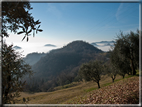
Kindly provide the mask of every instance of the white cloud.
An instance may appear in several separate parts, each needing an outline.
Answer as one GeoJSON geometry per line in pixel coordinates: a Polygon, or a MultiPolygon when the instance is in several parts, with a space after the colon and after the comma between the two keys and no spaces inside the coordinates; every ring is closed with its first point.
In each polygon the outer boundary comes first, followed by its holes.
{"type": "Polygon", "coordinates": [[[97,48],[102,50],[103,51],[107,51],[111,50],[111,47],[109,46],[104,46],[102,47],[97,47],[97,48]]]}
{"type": "Polygon", "coordinates": [[[121,3],[118,8],[115,16],[116,16],[117,22],[119,20],[120,16],[120,15],[123,11],[122,12],[123,8],[123,5],[125,4],[121,3]]]}
{"type": "MultiPolygon", "coordinates": [[[[138,5],[134,3],[133,4],[131,3],[121,3],[118,8],[115,15],[117,21],[125,23],[123,22],[125,22],[129,20],[130,14],[132,18],[132,13],[136,12],[138,5]]],[[[134,15],[134,17],[135,17],[135,16],[134,15]]]]}
{"type": "Polygon", "coordinates": [[[50,50],[62,47],[62,45],[59,45],[61,44],[53,40],[48,39],[48,38],[41,37],[35,36],[37,37],[30,37],[29,41],[27,42],[26,40],[22,41],[21,41],[23,37],[24,36],[11,35],[10,37],[6,38],[5,39],[6,43],[9,45],[13,44],[14,46],[18,46],[22,48],[22,49],[16,51],[19,51],[21,54],[21,51],[24,56],[28,54],[28,53],[37,52],[49,52],[50,50]],[[49,43],[47,44],[53,44],[53,43],[58,47],[44,47],[45,44],[49,43]]]}

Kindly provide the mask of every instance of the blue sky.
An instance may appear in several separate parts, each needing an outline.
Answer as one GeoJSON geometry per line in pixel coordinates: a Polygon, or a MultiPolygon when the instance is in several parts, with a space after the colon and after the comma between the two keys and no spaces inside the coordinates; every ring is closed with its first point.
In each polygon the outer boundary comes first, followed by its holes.
{"type": "MultiPolygon", "coordinates": [[[[15,38],[17,39],[9,38],[8,37],[7,42],[12,43],[15,45],[21,46],[26,52],[23,54],[26,54],[32,52],[47,52],[47,50],[53,49],[50,47],[43,47],[43,49],[40,48],[46,44],[52,44],[58,46],[55,48],[61,47],[75,40],[83,40],[90,43],[94,42],[105,41],[109,41],[114,40],[117,34],[119,34],[120,30],[126,33],[130,32],[130,30],[135,31],[139,28],[139,3],[31,3],[33,10],[30,11],[36,20],[40,19],[41,23],[41,28],[43,29],[43,33],[38,33],[34,38],[30,36],[30,39],[28,43],[24,41],[25,42],[21,42],[21,40],[23,36],[19,36],[15,38]],[[26,44],[28,49],[30,46],[34,48],[29,48],[29,51],[26,50],[26,46],[24,49],[25,44],[26,44]]],[[[11,35],[16,36],[18,35],[11,34],[11,35]]]]}

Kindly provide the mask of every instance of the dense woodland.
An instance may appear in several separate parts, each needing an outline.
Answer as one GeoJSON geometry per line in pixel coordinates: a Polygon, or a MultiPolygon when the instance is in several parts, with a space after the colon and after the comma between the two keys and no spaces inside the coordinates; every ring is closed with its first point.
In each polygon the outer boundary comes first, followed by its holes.
{"type": "Polygon", "coordinates": [[[25,62],[32,66],[33,65],[40,60],[41,57],[45,56],[45,53],[39,53],[33,52],[35,53],[31,53],[29,54],[24,58],[23,59],[25,62]]]}

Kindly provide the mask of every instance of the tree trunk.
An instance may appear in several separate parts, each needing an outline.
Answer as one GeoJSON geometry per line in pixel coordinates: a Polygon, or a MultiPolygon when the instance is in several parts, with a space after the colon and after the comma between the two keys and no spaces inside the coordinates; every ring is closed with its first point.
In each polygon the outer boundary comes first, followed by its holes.
{"type": "Polygon", "coordinates": [[[125,75],[122,75],[122,76],[124,80],[125,75]]]}
{"type": "Polygon", "coordinates": [[[98,88],[100,88],[100,85],[98,80],[97,85],[98,83],[98,88]]]}
{"type": "Polygon", "coordinates": [[[133,61],[134,60],[130,59],[131,67],[132,71],[132,75],[136,75],[136,73],[133,61]]]}
{"type": "Polygon", "coordinates": [[[112,75],[114,76],[111,76],[112,80],[113,83],[116,77],[116,75],[112,75]]]}
{"type": "Polygon", "coordinates": [[[112,78],[112,82],[114,82],[114,78],[112,78]]]}
{"type": "Polygon", "coordinates": [[[4,96],[5,100],[4,98],[3,102],[5,105],[8,101],[9,100],[10,100],[8,96],[8,95],[10,91],[10,87],[11,77],[9,75],[7,78],[8,83],[4,93],[4,96]]]}
{"type": "Polygon", "coordinates": [[[134,49],[130,48],[130,52],[131,56],[130,60],[132,72],[132,75],[136,75],[136,73],[134,65],[134,61],[133,50],[134,49]]]}

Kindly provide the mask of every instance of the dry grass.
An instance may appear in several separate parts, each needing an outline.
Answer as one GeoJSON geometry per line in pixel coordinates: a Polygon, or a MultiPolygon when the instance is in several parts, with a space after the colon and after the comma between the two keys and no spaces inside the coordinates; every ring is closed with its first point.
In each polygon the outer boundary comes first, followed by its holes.
{"type": "MultiPolygon", "coordinates": [[[[23,97],[27,98],[28,97],[29,97],[29,101],[25,103],[30,104],[64,104],[69,103],[71,104],[76,103],[80,103],[81,99],[82,101],[86,101],[82,99],[87,99],[90,94],[90,92],[94,92],[98,90],[97,87],[98,87],[96,83],[94,82],[80,82],[79,84],[73,87],[68,88],[59,90],[52,92],[42,92],[31,94],[23,92],[21,92],[21,97],[17,98],[17,99],[16,103],[19,104],[23,104],[23,97]],[[76,101],[78,102],[73,102],[76,101]]],[[[104,76],[100,82],[101,89],[105,88],[107,84],[108,85],[110,84],[108,83],[112,83],[112,81],[110,77],[104,76]]],[[[122,77],[118,76],[117,76],[116,80],[122,79],[122,77]]]]}

